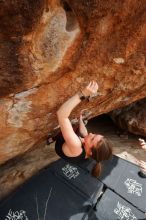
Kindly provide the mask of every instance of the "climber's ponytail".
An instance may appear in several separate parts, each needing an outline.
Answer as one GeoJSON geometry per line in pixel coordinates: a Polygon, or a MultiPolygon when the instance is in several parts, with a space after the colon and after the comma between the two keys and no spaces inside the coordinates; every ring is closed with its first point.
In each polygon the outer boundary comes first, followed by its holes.
{"type": "Polygon", "coordinates": [[[91,156],[94,160],[98,161],[97,162],[93,168],[91,173],[93,176],[98,177],[100,175],[101,171],[101,163],[99,162],[106,160],[108,160],[112,155],[112,143],[108,140],[106,138],[102,138],[100,142],[94,147],[92,149],[92,156],[91,156]]]}
{"type": "Polygon", "coordinates": [[[96,163],[91,172],[92,176],[97,177],[101,174],[101,163],[96,163]]]}

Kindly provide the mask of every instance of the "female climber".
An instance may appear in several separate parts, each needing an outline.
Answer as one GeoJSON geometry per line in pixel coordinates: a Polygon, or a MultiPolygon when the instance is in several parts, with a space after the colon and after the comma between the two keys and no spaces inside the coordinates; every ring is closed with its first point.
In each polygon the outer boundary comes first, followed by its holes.
{"type": "Polygon", "coordinates": [[[79,129],[80,135],[79,135],[75,132],[69,119],[69,117],[73,109],[83,100],[96,95],[98,89],[98,85],[95,81],[91,81],[83,90],[77,93],[66,101],[67,102],[63,103],[57,112],[57,116],[60,127],[61,128],[62,136],[56,140],[55,148],[56,152],[60,157],[69,162],[77,164],[81,164],[83,163],[90,158],[93,158],[96,162],[95,166],[93,167],[92,174],[94,176],[99,176],[101,171],[101,164],[100,162],[104,160],[108,160],[111,156],[112,154],[112,150],[111,143],[103,136],[99,134],[88,133],[88,132],[84,124],[82,114],[80,115],[79,124],[79,129]]]}

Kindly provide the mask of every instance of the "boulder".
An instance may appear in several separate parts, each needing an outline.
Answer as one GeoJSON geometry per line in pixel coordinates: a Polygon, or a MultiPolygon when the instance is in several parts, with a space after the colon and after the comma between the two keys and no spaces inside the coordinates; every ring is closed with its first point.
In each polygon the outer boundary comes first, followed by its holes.
{"type": "Polygon", "coordinates": [[[146,96],[146,4],[145,0],[134,0],[119,1],[113,0],[109,1],[105,0],[43,0],[29,0],[14,1],[9,0],[0,2],[0,18],[1,22],[0,27],[1,31],[0,38],[1,43],[0,56],[0,165],[11,159],[22,154],[43,141],[47,137],[48,133],[58,132],[58,124],[56,116],[56,111],[62,103],[74,94],[91,80],[96,80],[99,85],[99,90],[101,95],[93,99],[89,102],[82,102],[74,111],[71,116],[71,120],[75,120],[81,109],[85,108],[92,112],[91,117],[107,113],[115,109],[123,107],[146,96]]]}
{"type": "Polygon", "coordinates": [[[115,124],[125,131],[128,131],[134,134],[139,135],[146,137],[146,98],[142,99],[125,107],[119,109],[113,110],[110,114],[111,117],[115,124]]]}

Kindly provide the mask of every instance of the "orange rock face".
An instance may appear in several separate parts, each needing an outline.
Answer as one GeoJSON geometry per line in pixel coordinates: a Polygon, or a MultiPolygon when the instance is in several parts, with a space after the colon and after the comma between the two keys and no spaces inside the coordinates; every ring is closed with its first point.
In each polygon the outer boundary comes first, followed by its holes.
{"type": "Polygon", "coordinates": [[[0,39],[1,43],[0,70],[0,154],[0,162],[1,164],[13,157],[23,153],[45,138],[49,132],[55,131],[58,125],[56,117],[56,110],[65,100],[75,93],[90,80],[97,80],[102,95],[94,99],[90,103],[83,102],[73,113],[71,118],[75,119],[81,109],[86,108],[93,113],[91,117],[105,113],[129,104],[146,96],[146,4],[145,0],[133,0],[119,1],[113,0],[109,1],[105,0],[82,0],[66,1],[52,0],[14,1],[8,0],[0,2],[0,8],[1,30],[0,39]]]}

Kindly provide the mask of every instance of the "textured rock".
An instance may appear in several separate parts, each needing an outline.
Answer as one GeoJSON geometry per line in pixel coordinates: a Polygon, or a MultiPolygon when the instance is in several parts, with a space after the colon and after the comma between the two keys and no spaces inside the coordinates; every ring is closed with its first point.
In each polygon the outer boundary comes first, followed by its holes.
{"type": "Polygon", "coordinates": [[[0,1],[0,15],[1,23],[0,27],[1,31],[0,38],[1,43],[0,68],[0,160],[1,164],[18,155],[22,154],[35,145],[45,139],[48,133],[56,131],[58,125],[55,113],[59,105],[76,92],[90,80],[94,79],[98,81],[100,91],[102,95],[88,103],[82,103],[72,114],[71,119],[76,119],[81,108],[86,108],[93,113],[91,117],[102,114],[127,105],[146,96],[146,57],[145,53],[146,49],[146,4],[145,0],[133,0],[119,1],[113,0],[109,1],[105,0],[73,0],[64,1],[54,0],[34,0],[30,1],[26,0],[0,1]]]}
{"type": "Polygon", "coordinates": [[[54,144],[48,145],[44,142],[38,145],[37,148],[33,149],[25,154],[25,155],[10,160],[0,167],[0,200],[1,200],[31,177],[37,173],[42,169],[52,162],[58,159],[58,157],[55,153],[54,148],[54,144]]]}
{"type": "Polygon", "coordinates": [[[130,132],[138,135],[142,135],[146,137],[146,98],[141,100],[140,100],[126,107],[119,109],[117,109],[111,112],[110,115],[113,120],[121,129],[126,130],[130,132]]]}

